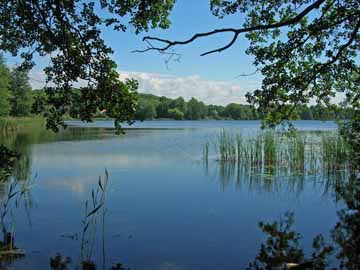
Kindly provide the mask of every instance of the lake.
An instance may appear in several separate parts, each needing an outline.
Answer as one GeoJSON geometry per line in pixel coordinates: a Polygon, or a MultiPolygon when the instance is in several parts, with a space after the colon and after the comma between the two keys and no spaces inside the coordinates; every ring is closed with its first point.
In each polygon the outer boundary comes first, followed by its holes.
{"type": "MultiPolygon", "coordinates": [[[[338,219],[337,211],[345,206],[339,202],[324,177],[308,176],[298,179],[293,177],[276,179],[271,182],[261,181],[249,181],[246,176],[240,177],[222,174],[217,161],[212,159],[205,165],[202,159],[204,142],[214,140],[221,130],[251,134],[259,131],[259,121],[153,121],[137,122],[123,135],[115,135],[112,121],[98,121],[88,124],[70,120],[68,129],[55,135],[47,131],[33,131],[4,139],[5,143],[23,153],[22,163],[17,167],[14,176],[19,181],[33,181],[30,194],[26,200],[27,206],[14,207],[12,225],[16,246],[26,251],[26,256],[12,262],[16,269],[50,269],[49,260],[58,253],[72,258],[67,269],[74,269],[79,265],[81,221],[84,217],[85,200],[91,200],[91,190],[97,188],[100,175],[104,178],[106,168],[109,174],[106,203],[105,227],[97,230],[92,253],[98,269],[110,269],[113,264],[122,263],[131,269],[190,270],[209,269],[220,270],[245,269],[257,255],[265,238],[258,226],[259,221],[272,222],[288,211],[295,214],[295,230],[302,234],[301,245],[309,255],[313,237],[321,233],[327,240],[338,219]]],[[[334,122],[309,121],[296,121],[294,126],[303,131],[329,131],[337,129],[334,122]]],[[[4,197],[7,186],[4,182],[0,191],[0,196],[4,197]]]]}

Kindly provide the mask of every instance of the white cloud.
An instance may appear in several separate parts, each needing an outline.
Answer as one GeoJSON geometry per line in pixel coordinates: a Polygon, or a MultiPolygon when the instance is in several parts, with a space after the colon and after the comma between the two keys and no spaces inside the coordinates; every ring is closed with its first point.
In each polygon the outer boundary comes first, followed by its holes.
{"type": "MultiPolygon", "coordinates": [[[[137,72],[119,71],[120,77],[123,81],[128,78],[133,78],[139,81],[139,93],[149,93],[160,96],[165,96],[171,98],[183,97],[184,99],[188,100],[193,97],[206,103],[207,104],[212,104],[225,105],[232,102],[237,103],[246,103],[245,95],[247,91],[255,89],[258,85],[258,82],[254,81],[223,81],[207,80],[197,75],[185,76],[177,76],[157,73],[137,72]],[[242,84],[247,87],[243,87],[239,84],[242,84]]],[[[43,87],[45,84],[45,76],[43,71],[32,70],[29,75],[31,84],[34,89],[43,87]]]]}
{"type": "Polygon", "coordinates": [[[207,80],[196,75],[181,77],[170,75],[155,73],[119,71],[121,79],[132,78],[136,79],[140,82],[139,92],[144,93],[149,93],[160,96],[164,96],[174,98],[181,96],[187,100],[193,97],[208,104],[216,104],[225,105],[232,102],[239,103],[245,103],[246,101],[245,95],[247,91],[252,90],[257,86],[247,84],[247,89],[241,86],[239,82],[231,81],[223,81],[207,80]]]}
{"type": "Polygon", "coordinates": [[[45,79],[45,74],[43,70],[35,69],[34,69],[30,71],[28,75],[29,77],[30,83],[33,89],[39,89],[43,88],[46,84],[45,79]]]}

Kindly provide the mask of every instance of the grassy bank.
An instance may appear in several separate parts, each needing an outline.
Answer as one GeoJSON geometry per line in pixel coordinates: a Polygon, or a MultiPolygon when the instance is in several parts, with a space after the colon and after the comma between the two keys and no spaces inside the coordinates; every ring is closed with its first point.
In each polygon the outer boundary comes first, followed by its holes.
{"type": "Polygon", "coordinates": [[[11,174],[18,180],[24,180],[29,179],[30,173],[30,167],[31,161],[30,156],[30,146],[32,142],[37,141],[40,136],[46,132],[45,125],[45,119],[38,117],[1,117],[0,120],[0,182],[8,179],[11,174]]]}
{"type": "Polygon", "coordinates": [[[33,128],[45,128],[45,119],[41,117],[35,116],[37,117],[0,117],[0,133],[5,134],[11,132],[20,131],[30,127],[33,128]]]}

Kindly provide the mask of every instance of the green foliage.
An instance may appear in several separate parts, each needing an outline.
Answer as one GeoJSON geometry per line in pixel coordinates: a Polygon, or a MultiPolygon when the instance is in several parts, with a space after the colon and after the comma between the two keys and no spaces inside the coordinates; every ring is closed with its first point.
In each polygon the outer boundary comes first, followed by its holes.
{"type": "MultiPolygon", "coordinates": [[[[15,56],[19,55],[25,60],[21,68],[28,69],[34,65],[33,55],[47,56],[52,55],[50,64],[45,70],[47,81],[53,83],[46,90],[46,97],[36,100],[36,106],[48,119],[48,127],[57,130],[59,125],[63,124],[64,115],[69,115],[89,122],[99,111],[114,119],[117,127],[123,122],[131,123],[135,115],[137,82],[133,81],[121,82],[116,71],[116,65],[110,58],[112,51],[101,37],[101,29],[106,26],[121,31],[126,31],[128,25],[132,26],[136,34],[154,27],[166,28],[170,26],[169,14],[173,7],[175,0],[131,1],[113,1],[109,0],[87,1],[83,0],[57,1],[22,1],[13,0],[0,2],[0,49],[15,56]],[[82,80],[89,83],[77,92],[72,91],[75,82],[82,80]]],[[[332,97],[339,93],[344,93],[350,108],[358,110],[359,96],[359,67],[357,57],[359,49],[360,5],[357,1],[308,0],[286,1],[210,0],[210,6],[213,14],[219,18],[240,12],[244,21],[242,27],[221,29],[195,35],[187,40],[174,42],[145,36],[144,41],[156,40],[165,43],[165,47],[156,47],[150,44],[146,50],[158,50],[163,52],[177,45],[184,45],[197,39],[226,32],[234,35],[226,46],[207,52],[202,55],[226,50],[234,44],[242,33],[251,41],[247,53],[254,57],[254,64],[264,77],[261,89],[247,95],[248,101],[260,110],[261,117],[268,124],[272,126],[284,121],[298,118],[298,108],[314,100],[325,106],[329,106],[332,97]]],[[[194,99],[190,100],[186,109],[181,101],[172,104],[164,98],[156,108],[157,117],[169,117],[169,109],[177,109],[183,113],[187,119],[202,119],[211,114],[212,118],[227,117],[234,119],[249,119],[253,115],[248,111],[240,112],[230,106],[225,114],[213,107],[207,113],[207,107],[194,99]]],[[[5,83],[0,89],[1,114],[6,115],[9,109],[7,104],[8,96],[5,83]]],[[[302,113],[303,119],[317,118],[307,110],[302,113]]]]}
{"type": "Polygon", "coordinates": [[[209,105],[208,108],[208,117],[212,119],[220,119],[221,117],[222,114],[223,116],[224,107],[222,106],[213,105],[209,105]]]}
{"type": "Polygon", "coordinates": [[[344,120],[344,121],[340,123],[340,133],[344,138],[347,143],[351,146],[351,150],[353,158],[353,167],[359,169],[360,167],[360,112],[356,111],[355,113],[354,111],[353,117],[349,120],[344,120]]]}
{"type": "MultiPolygon", "coordinates": [[[[90,121],[98,111],[104,111],[108,117],[114,118],[116,127],[120,128],[122,122],[130,123],[134,116],[136,104],[136,97],[135,92],[138,85],[134,80],[121,81],[116,70],[116,63],[109,57],[113,52],[111,48],[107,46],[101,36],[101,30],[105,27],[111,27],[115,30],[126,31],[128,26],[132,26],[136,34],[154,27],[166,28],[169,26],[169,13],[173,7],[174,0],[162,0],[144,1],[140,0],[128,1],[97,0],[91,1],[81,0],[59,1],[45,0],[25,1],[12,0],[0,2],[0,50],[15,56],[21,56],[24,61],[19,69],[28,70],[34,66],[33,56],[36,54],[49,57],[51,63],[45,68],[46,80],[51,86],[46,88],[46,97],[44,101],[47,105],[46,110],[42,112],[48,119],[47,127],[58,131],[58,126],[63,124],[64,115],[75,115],[85,121],[90,121]],[[77,94],[73,92],[74,84],[80,80],[84,81],[86,86],[80,88],[77,94]]],[[[2,86],[0,92],[4,96],[2,86]]],[[[3,111],[5,106],[1,106],[3,111]]]]}
{"type": "Polygon", "coordinates": [[[175,99],[170,102],[169,107],[171,109],[176,109],[184,114],[186,113],[187,109],[187,104],[183,97],[179,97],[175,99]]]}
{"type": "Polygon", "coordinates": [[[33,102],[31,108],[31,113],[36,114],[40,114],[45,111],[47,110],[46,98],[46,94],[45,91],[38,89],[32,91],[32,98],[33,102]]]}
{"type": "Polygon", "coordinates": [[[168,116],[168,112],[170,107],[169,107],[171,100],[168,98],[163,96],[159,98],[159,103],[156,108],[157,114],[159,118],[167,118],[168,116]]]}
{"type": "Polygon", "coordinates": [[[264,113],[269,115],[265,118],[270,125],[277,124],[285,120],[291,119],[293,108],[299,105],[308,104],[312,98],[319,104],[330,106],[332,97],[339,93],[344,93],[352,102],[359,98],[353,93],[358,93],[359,85],[359,64],[356,60],[360,48],[359,37],[360,22],[358,18],[360,13],[360,5],[358,1],[347,0],[339,2],[328,0],[306,1],[302,0],[293,2],[283,1],[263,1],[257,2],[245,1],[223,1],[213,0],[210,5],[215,16],[222,17],[239,12],[247,14],[242,31],[250,41],[250,45],[246,52],[255,58],[254,64],[264,77],[262,87],[254,92],[247,95],[249,101],[257,106],[264,113]]]}
{"type": "Polygon", "coordinates": [[[10,78],[10,74],[9,70],[5,64],[4,60],[2,55],[0,53],[0,116],[5,116],[9,114],[10,110],[10,104],[9,100],[11,96],[10,95],[9,88],[10,78]]]}
{"type": "Polygon", "coordinates": [[[185,118],[185,115],[187,111],[187,107],[188,107],[186,102],[183,97],[178,97],[170,102],[169,107],[168,113],[169,117],[174,119],[177,120],[181,120],[185,118]]]}
{"type": "Polygon", "coordinates": [[[172,109],[169,109],[168,113],[169,117],[176,120],[180,120],[184,119],[184,113],[178,109],[176,108],[172,109]]]}
{"type": "Polygon", "coordinates": [[[18,70],[19,69],[14,69],[11,73],[10,89],[12,96],[10,100],[11,110],[10,114],[13,116],[27,116],[31,113],[32,101],[31,87],[29,83],[29,79],[26,72],[18,70]]]}
{"type": "MultiPolygon", "coordinates": [[[[145,42],[150,43],[156,41],[156,45],[149,46],[141,52],[154,50],[162,53],[171,51],[174,47],[191,43],[199,39],[224,34],[230,35],[229,41],[224,45],[201,54],[202,56],[227,50],[235,44],[243,34],[250,41],[246,53],[253,57],[256,71],[261,73],[263,79],[261,88],[247,94],[248,102],[256,107],[263,116],[264,124],[273,127],[285,121],[295,119],[299,116],[296,111],[299,106],[307,105],[313,100],[319,105],[331,107],[332,98],[339,94],[346,97],[347,105],[353,110],[359,110],[359,94],[360,68],[358,56],[360,48],[360,2],[352,0],[335,1],[331,0],[316,0],[276,1],[264,0],[260,1],[242,0],[210,0],[210,8],[214,16],[221,18],[230,15],[238,14],[240,19],[239,24],[234,26],[197,33],[187,39],[174,41],[150,36],[144,37],[145,42]]],[[[303,116],[310,119],[309,113],[303,116]]]]}
{"type": "Polygon", "coordinates": [[[157,115],[156,104],[146,99],[139,99],[137,106],[135,117],[136,119],[140,120],[144,120],[148,119],[151,120],[157,117],[157,115]]]}
{"type": "Polygon", "coordinates": [[[257,116],[255,112],[254,108],[248,105],[243,105],[234,103],[230,103],[232,104],[227,105],[222,113],[223,115],[235,120],[248,120],[257,119],[257,116]]]}
{"type": "MultiPolygon", "coordinates": [[[[249,1],[223,1],[213,0],[210,5],[215,16],[221,17],[239,12],[247,14],[243,30],[250,41],[250,45],[246,52],[255,58],[254,64],[264,77],[261,89],[247,95],[249,102],[254,104],[262,113],[266,114],[265,120],[272,126],[285,120],[292,119],[295,108],[309,103],[311,99],[322,105],[331,107],[331,100],[337,93],[344,93],[350,108],[356,109],[359,98],[359,64],[356,59],[360,48],[360,22],[358,18],[360,14],[360,2],[350,0],[338,2],[329,0],[307,1],[302,0],[293,2],[283,1],[272,2],[268,1],[253,2],[249,1]]],[[[310,111],[304,111],[302,117],[308,120],[312,118],[310,111]]],[[[325,118],[334,118],[334,114],[325,118]]]]}
{"type": "Polygon", "coordinates": [[[204,119],[207,113],[207,109],[205,104],[203,102],[199,101],[194,98],[191,98],[188,102],[187,107],[186,118],[191,120],[195,120],[204,119]]]}
{"type": "MultiPolygon", "coordinates": [[[[146,94],[138,93],[138,102],[136,110],[135,119],[142,120],[160,118],[169,118],[178,120],[185,119],[191,120],[206,119],[222,119],[245,120],[263,119],[262,115],[258,113],[256,109],[250,105],[232,103],[226,106],[214,105],[206,105],[194,98],[191,99],[187,102],[181,97],[175,99],[171,99],[166,97],[160,97],[150,94],[146,94]]],[[[299,106],[294,113],[294,119],[313,120],[333,120],[338,118],[345,119],[350,119],[352,114],[352,110],[345,110],[338,107],[332,108],[328,108],[318,105],[314,105],[309,107],[305,106],[299,106]]],[[[40,94],[36,94],[35,104],[40,107],[45,105],[41,97],[39,99],[40,94]]]]}

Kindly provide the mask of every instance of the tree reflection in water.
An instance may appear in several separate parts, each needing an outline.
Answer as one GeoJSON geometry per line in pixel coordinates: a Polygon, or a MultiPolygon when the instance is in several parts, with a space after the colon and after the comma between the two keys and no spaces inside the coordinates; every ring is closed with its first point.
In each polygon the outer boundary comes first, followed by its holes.
{"type": "Polygon", "coordinates": [[[266,241],[261,245],[260,250],[254,261],[249,264],[249,269],[259,270],[282,269],[313,269],[317,270],[328,269],[341,269],[355,270],[360,269],[360,179],[353,174],[346,185],[340,185],[335,188],[337,199],[341,201],[345,204],[345,208],[338,212],[339,219],[331,233],[332,243],[326,244],[322,235],[316,236],[313,240],[313,250],[310,257],[306,258],[304,250],[300,246],[299,241],[301,237],[299,233],[292,229],[294,222],[294,213],[287,213],[277,221],[270,223],[259,222],[259,227],[267,237],[266,241]],[[329,263],[335,254],[337,261],[336,266],[329,263]]]}
{"type": "Polygon", "coordinates": [[[69,265],[72,261],[70,257],[65,257],[63,256],[59,253],[58,252],[55,256],[50,258],[50,268],[53,270],[67,270],[69,265]]]}
{"type": "Polygon", "coordinates": [[[19,158],[19,156],[16,152],[12,151],[3,145],[0,145],[0,182],[4,181],[10,176],[12,172],[17,159],[19,158]]]}
{"type": "Polygon", "coordinates": [[[294,213],[286,213],[280,220],[272,223],[259,223],[259,227],[267,236],[266,242],[262,244],[259,252],[254,261],[250,263],[249,268],[258,270],[263,269],[287,269],[291,268],[302,269],[325,269],[327,262],[327,256],[331,254],[334,249],[330,246],[325,244],[322,236],[320,235],[314,238],[313,243],[313,250],[311,258],[306,258],[304,250],[300,246],[299,240],[301,239],[301,235],[292,229],[294,222],[294,213]]]}
{"type": "MultiPolygon", "coordinates": [[[[76,266],[71,267],[72,261],[72,260],[70,257],[61,255],[60,253],[57,253],[55,256],[50,258],[50,269],[55,270],[61,270],[80,269],[78,268],[80,267],[76,266]]],[[[130,268],[129,268],[124,265],[120,263],[116,263],[111,266],[110,270],[130,270],[130,268]]],[[[95,268],[92,269],[96,269],[96,266],[95,264],[94,266],[95,268]]],[[[103,267],[103,268],[100,269],[108,269],[103,267]]],[[[86,268],[81,268],[84,269],[86,268]]]]}
{"type": "Polygon", "coordinates": [[[338,212],[339,221],[332,232],[332,237],[338,248],[337,257],[340,262],[339,269],[360,269],[360,179],[353,176],[353,181],[351,181],[349,185],[343,188],[338,188],[337,192],[342,199],[346,206],[346,207],[338,212]]]}

